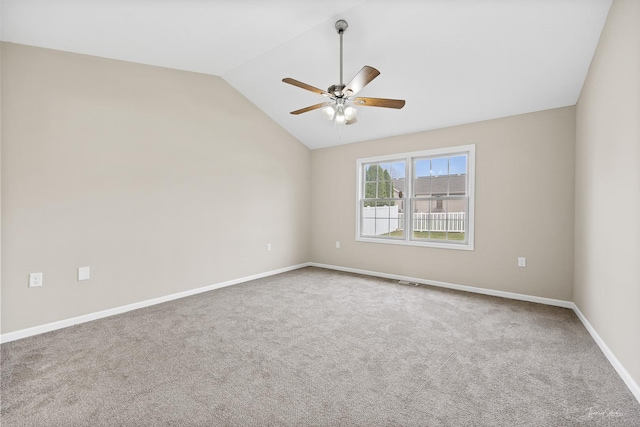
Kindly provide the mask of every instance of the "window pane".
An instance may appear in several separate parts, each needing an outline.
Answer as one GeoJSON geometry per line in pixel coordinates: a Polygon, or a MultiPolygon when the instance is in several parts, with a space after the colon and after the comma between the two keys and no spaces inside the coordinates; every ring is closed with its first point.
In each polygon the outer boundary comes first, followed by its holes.
{"type": "Polygon", "coordinates": [[[361,232],[363,236],[378,237],[398,237],[402,238],[404,234],[403,216],[399,209],[398,200],[378,200],[374,201],[363,201],[361,208],[362,215],[361,222],[361,232]]]}
{"type": "Polygon", "coordinates": [[[375,182],[367,182],[366,184],[365,182],[365,187],[364,198],[368,199],[372,199],[376,198],[377,188],[377,183],[375,182]]]}
{"type": "Polygon", "coordinates": [[[389,172],[390,166],[389,164],[385,164],[382,166],[380,166],[378,173],[378,198],[388,198],[392,197],[392,193],[391,189],[392,187],[391,176],[389,172]]]}
{"type": "Polygon", "coordinates": [[[448,187],[449,187],[448,195],[465,195],[467,186],[466,184],[467,178],[467,158],[466,154],[461,156],[454,156],[449,159],[449,171],[450,171],[448,187]]]}
{"type": "Polygon", "coordinates": [[[391,176],[391,197],[396,198],[402,198],[406,197],[405,192],[405,162],[404,161],[400,162],[394,162],[391,166],[391,170],[390,172],[391,176]]]}
{"type": "Polygon", "coordinates": [[[376,235],[380,236],[395,237],[402,237],[404,234],[401,224],[401,216],[399,212],[399,208],[396,201],[378,201],[376,211],[376,235]]]}
{"type": "Polygon", "coordinates": [[[371,165],[366,165],[365,168],[365,181],[368,182],[373,182],[377,181],[378,177],[377,173],[379,168],[377,164],[373,164],[371,165]]]}
{"type": "Polygon", "coordinates": [[[440,176],[449,174],[448,169],[448,158],[437,158],[431,159],[431,176],[440,176]]]}
{"type": "Polygon", "coordinates": [[[413,187],[414,196],[430,196],[432,193],[432,178],[429,176],[425,177],[419,177],[414,180],[413,187]]]}
{"type": "Polygon", "coordinates": [[[467,176],[468,175],[464,174],[459,175],[448,175],[448,194],[454,196],[462,195],[466,195],[466,188],[467,176]]]}
{"type": "Polygon", "coordinates": [[[430,169],[430,159],[419,159],[414,161],[414,174],[416,178],[421,177],[430,176],[431,174],[430,169]]]}
{"type": "Polygon", "coordinates": [[[376,218],[375,229],[375,234],[379,236],[384,235],[388,235],[390,231],[389,228],[390,213],[388,204],[384,202],[377,202],[376,213],[375,211],[376,218]]]}
{"type": "Polygon", "coordinates": [[[402,178],[404,178],[405,174],[405,162],[403,161],[401,162],[395,162],[391,164],[390,174],[392,179],[395,180],[402,178]]]}
{"type": "Polygon", "coordinates": [[[419,159],[414,161],[414,170],[413,193],[414,196],[427,196],[431,195],[431,180],[430,173],[431,163],[430,159],[419,159]]]}
{"type": "Polygon", "coordinates": [[[421,239],[464,242],[466,237],[466,228],[467,198],[453,199],[443,199],[433,198],[428,200],[421,200],[414,202],[414,212],[412,213],[413,239],[421,239]]]}
{"type": "Polygon", "coordinates": [[[394,198],[393,183],[390,179],[389,181],[382,182],[379,184],[379,188],[381,188],[384,195],[380,198],[394,198]]]}
{"type": "Polygon", "coordinates": [[[429,238],[433,240],[445,240],[447,236],[447,214],[448,200],[436,199],[431,201],[431,213],[429,217],[430,234],[429,238]]]}
{"type": "Polygon", "coordinates": [[[362,214],[361,223],[361,234],[364,236],[375,236],[375,229],[376,225],[375,220],[376,209],[375,204],[377,202],[370,201],[372,202],[363,202],[363,206],[361,208],[361,216],[362,214]]]}
{"type": "Polygon", "coordinates": [[[430,177],[431,183],[431,196],[448,196],[449,179],[448,175],[442,175],[440,176],[436,176],[430,177]]]}
{"type": "Polygon", "coordinates": [[[462,174],[466,174],[467,170],[467,156],[465,155],[450,157],[449,162],[449,174],[453,175],[462,174]]]}
{"type": "Polygon", "coordinates": [[[444,196],[448,195],[448,158],[435,158],[431,160],[430,178],[431,184],[431,195],[438,196],[444,196]]]}
{"type": "Polygon", "coordinates": [[[413,208],[412,217],[411,219],[413,231],[413,239],[428,239],[430,232],[429,216],[430,208],[430,201],[425,200],[414,201],[413,208]]]}
{"type": "MultiPolygon", "coordinates": [[[[379,164],[371,164],[365,166],[365,185],[364,198],[390,198],[394,197],[394,184],[391,173],[394,169],[391,163],[381,163],[379,164]],[[377,184],[374,189],[375,182],[377,184]]],[[[404,175],[404,162],[397,162],[398,169],[402,171],[402,175],[404,175]]],[[[400,173],[395,174],[400,176],[400,173]]]]}
{"type": "Polygon", "coordinates": [[[467,200],[464,197],[459,199],[452,199],[448,201],[447,231],[447,240],[456,241],[465,241],[466,233],[467,200]]]}

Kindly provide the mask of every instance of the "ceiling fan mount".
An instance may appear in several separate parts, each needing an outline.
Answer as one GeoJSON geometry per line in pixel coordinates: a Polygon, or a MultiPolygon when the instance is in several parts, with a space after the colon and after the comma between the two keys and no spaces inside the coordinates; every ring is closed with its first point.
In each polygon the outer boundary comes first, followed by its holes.
{"type": "Polygon", "coordinates": [[[335,27],[338,33],[338,34],[342,34],[348,27],[348,23],[344,20],[339,20],[335,23],[335,27]]]}
{"type": "Polygon", "coordinates": [[[335,28],[340,37],[340,83],[332,85],[325,91],[291,78],[285,78],[281,81],[327,97],[331,100],[290,112],[295,115],[322,108],[322,112],[327,119],[332,120],[337,124],[351,124],[356,123],[356,110],[352,105],[401,109],[405,104],[405,100],[360,97],[354,98],[357,93],[381,73],[376,69],[365,65],[346,86],[343,81],[343,35],[349,24],[344,20],[338,20],[335,24],[335,28]]]}

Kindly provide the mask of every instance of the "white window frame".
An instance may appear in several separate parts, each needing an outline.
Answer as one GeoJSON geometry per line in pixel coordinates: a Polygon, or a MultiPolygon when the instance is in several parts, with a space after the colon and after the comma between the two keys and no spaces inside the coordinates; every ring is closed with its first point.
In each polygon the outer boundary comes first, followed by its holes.
{"type": "Polygon", "coordinates": [[[361,242],[390,244],[462,250],[474,250],[475,194],[475,144],[464,145],[395,154],[357,159],[356,164],[356,231],[355,240],[361,242]],[[414,159],[425,157],[433,157],[442,155],[453,156],[457,154],[467,154],[467,177],[466,188],[468,200],[467,214],[468,220],[466,234],[466,242],[412,240],[411,215],[404,214],[404,224],[405,236],[401,238],[386,238],[365,236],[361,236],[361,210],[364,188],[364,165],[371,163],[377,163],[405,161],[405,191],[403,200],[406,212],[410,212],[414,202],[413,191],[413,175],[414,159]]]}

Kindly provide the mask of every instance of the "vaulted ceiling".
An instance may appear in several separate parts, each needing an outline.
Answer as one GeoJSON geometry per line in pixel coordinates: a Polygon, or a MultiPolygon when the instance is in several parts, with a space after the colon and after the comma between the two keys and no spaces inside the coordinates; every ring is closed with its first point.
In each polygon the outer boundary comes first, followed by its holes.
{"type": "Polygon", "coordinates": [[[5,41],[220,76],[305,145],[312,149],[462,124],[576,104],[612,0],[193,0],[0,0],[1,39],[5,41]],[[293,117],[288,112],[324,101],[324,97],[280,82],[288,76],[324,90],[339,82],[339,38],[333,25],[342,18],[350,24],[344,35],[344,78],[346,82],[366,64],[377,68],[382,74],[360,92],[361,96],[406,99],[406,106],[400,110],[359,107],[357,124],[337,128],[317,110],[293,117]]]}

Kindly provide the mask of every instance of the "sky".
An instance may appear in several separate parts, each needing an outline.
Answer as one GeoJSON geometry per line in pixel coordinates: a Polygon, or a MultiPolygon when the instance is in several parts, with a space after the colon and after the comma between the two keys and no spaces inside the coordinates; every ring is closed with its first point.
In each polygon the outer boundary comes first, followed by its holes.
{"type": "MultiPolygon", "coordinates": [[[[419,159],[415,160],[415,172],[416,177],[436,176],[451,174],[455,175],[466,173],[467,165],[467,155],[457,155],[459,156],[443,157],[428,159],[419,159]]],[[[405,161],[400,161],[391,163],[381,163],[380,166],[388,171],[393,179],[405,178],[405,161]]]]}

